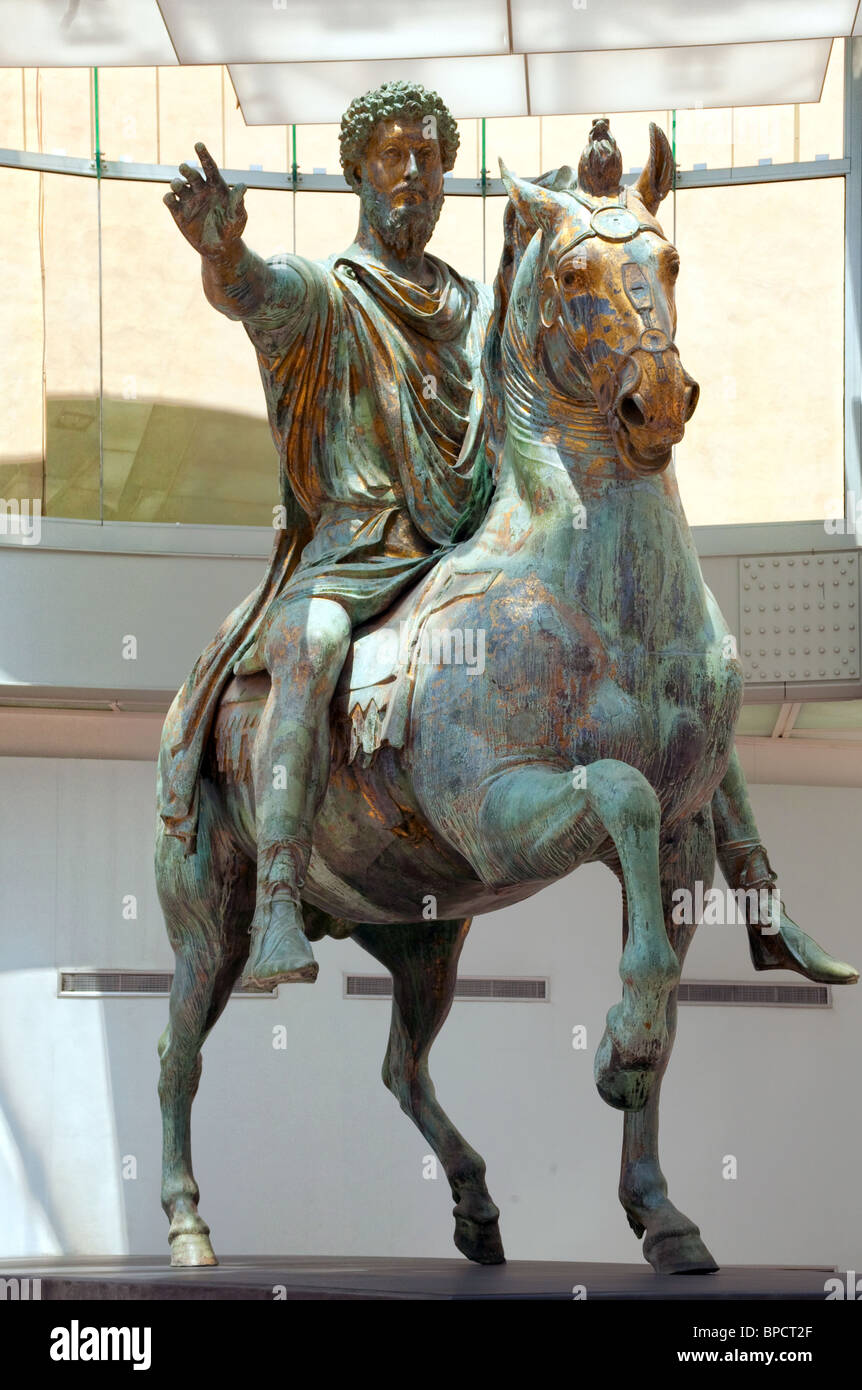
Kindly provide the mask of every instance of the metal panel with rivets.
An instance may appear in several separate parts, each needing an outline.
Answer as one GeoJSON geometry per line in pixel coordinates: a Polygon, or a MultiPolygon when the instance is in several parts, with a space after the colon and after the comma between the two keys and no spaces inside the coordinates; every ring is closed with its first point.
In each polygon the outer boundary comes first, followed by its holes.
{"type": "Polygon", "coordinates": [[[860,675],[859,610],[859,556],[857,550],[827,554],[739,557],[740,654],[747,684],[772,682],[858,680],[860,675]]]}

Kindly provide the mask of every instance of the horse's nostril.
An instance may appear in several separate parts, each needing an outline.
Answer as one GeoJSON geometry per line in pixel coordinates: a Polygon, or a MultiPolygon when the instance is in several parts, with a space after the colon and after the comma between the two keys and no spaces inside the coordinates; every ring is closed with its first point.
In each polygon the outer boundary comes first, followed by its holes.
{"type": "Polygon", "coordinates": [[[638,428],[645,426],[645,417],[642,400],[638,394],[625,396],[621,401],[618,408],[618,414],[627,425],[638,428]]]}
{"type": "Polygon", "coordinates": [[[686,401],[684,418],[686,422],[691,418],[697,405],[699,398],[699,385],[695,382],[691,382],[686,392],[686,401]]]}

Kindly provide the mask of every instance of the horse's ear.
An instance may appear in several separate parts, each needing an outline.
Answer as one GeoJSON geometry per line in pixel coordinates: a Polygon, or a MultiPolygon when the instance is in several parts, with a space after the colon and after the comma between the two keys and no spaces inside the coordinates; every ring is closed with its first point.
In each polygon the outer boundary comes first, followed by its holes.
{"type": "Polygon", "coordinates": [[[661,202],[672,187],[674,174],[674,163],[671,148],[666,135],[655,123],[650,122],[650,151],[649,158],[637,181],[635,191],[645,207],[654,216],[661,202]]]}
{"type": "Polygon", "coordinates": [[[501,157],[500,162],[501,176],[511,201],[515,208],[519,218],[528,228],[542,228],[553,236],[562,214],[568,209],[569,203],[551,189],[526,180],[521,179],[510,173],[501,157]]]}

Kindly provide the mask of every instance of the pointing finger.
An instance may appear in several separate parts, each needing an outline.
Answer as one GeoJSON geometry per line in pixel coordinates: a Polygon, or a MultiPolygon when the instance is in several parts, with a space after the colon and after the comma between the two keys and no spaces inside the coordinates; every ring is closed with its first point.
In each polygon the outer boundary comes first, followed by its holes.
{"type": "Polygon", "coordinates": [[[224,186],[224,181],[216,164],[203,142],[196,142],[195,149],[208,182],[219,184],[224,186]]]}

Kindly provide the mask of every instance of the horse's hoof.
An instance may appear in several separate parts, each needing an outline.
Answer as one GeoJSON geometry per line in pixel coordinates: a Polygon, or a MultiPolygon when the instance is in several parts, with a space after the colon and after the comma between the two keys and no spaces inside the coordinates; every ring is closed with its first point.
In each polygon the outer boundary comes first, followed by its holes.
{"type": "Polygon", "coordinates": [[[459,1251],[472,1261],[484,1265],[500,1264],[506,1262],[497,1220],[486,1222],[480,1222],[461,1216],[455,1216],[454,1242],[459,1251]]]}
{"type": "Polygon", "coordinates": [[[653,1082],[654,1070],[641,1066],[623,1066],[617,1047],[606,1031],[597,1050],[594,1068],[595,1083],[602,1099],[613,1108],[629,1112],[639,1111],[644,1108],[649,1097],[653,1082]]]}
{"type": "Polygon", "coordinates": [[[687,1232],[659,1234],[644,1241],[643,1254],[657,1274],[708,1274],[717,1272],[719,1267],[700,1237],[699,1231],[695,1228],[687,1232]]]}
{"type": "Polygon", "coordinates": [[[171,1267],[197,1267],[214,1266],[218,1264],[208,1235],[201,1233],[179,1233],[171,1240],[171,1267]]]}

